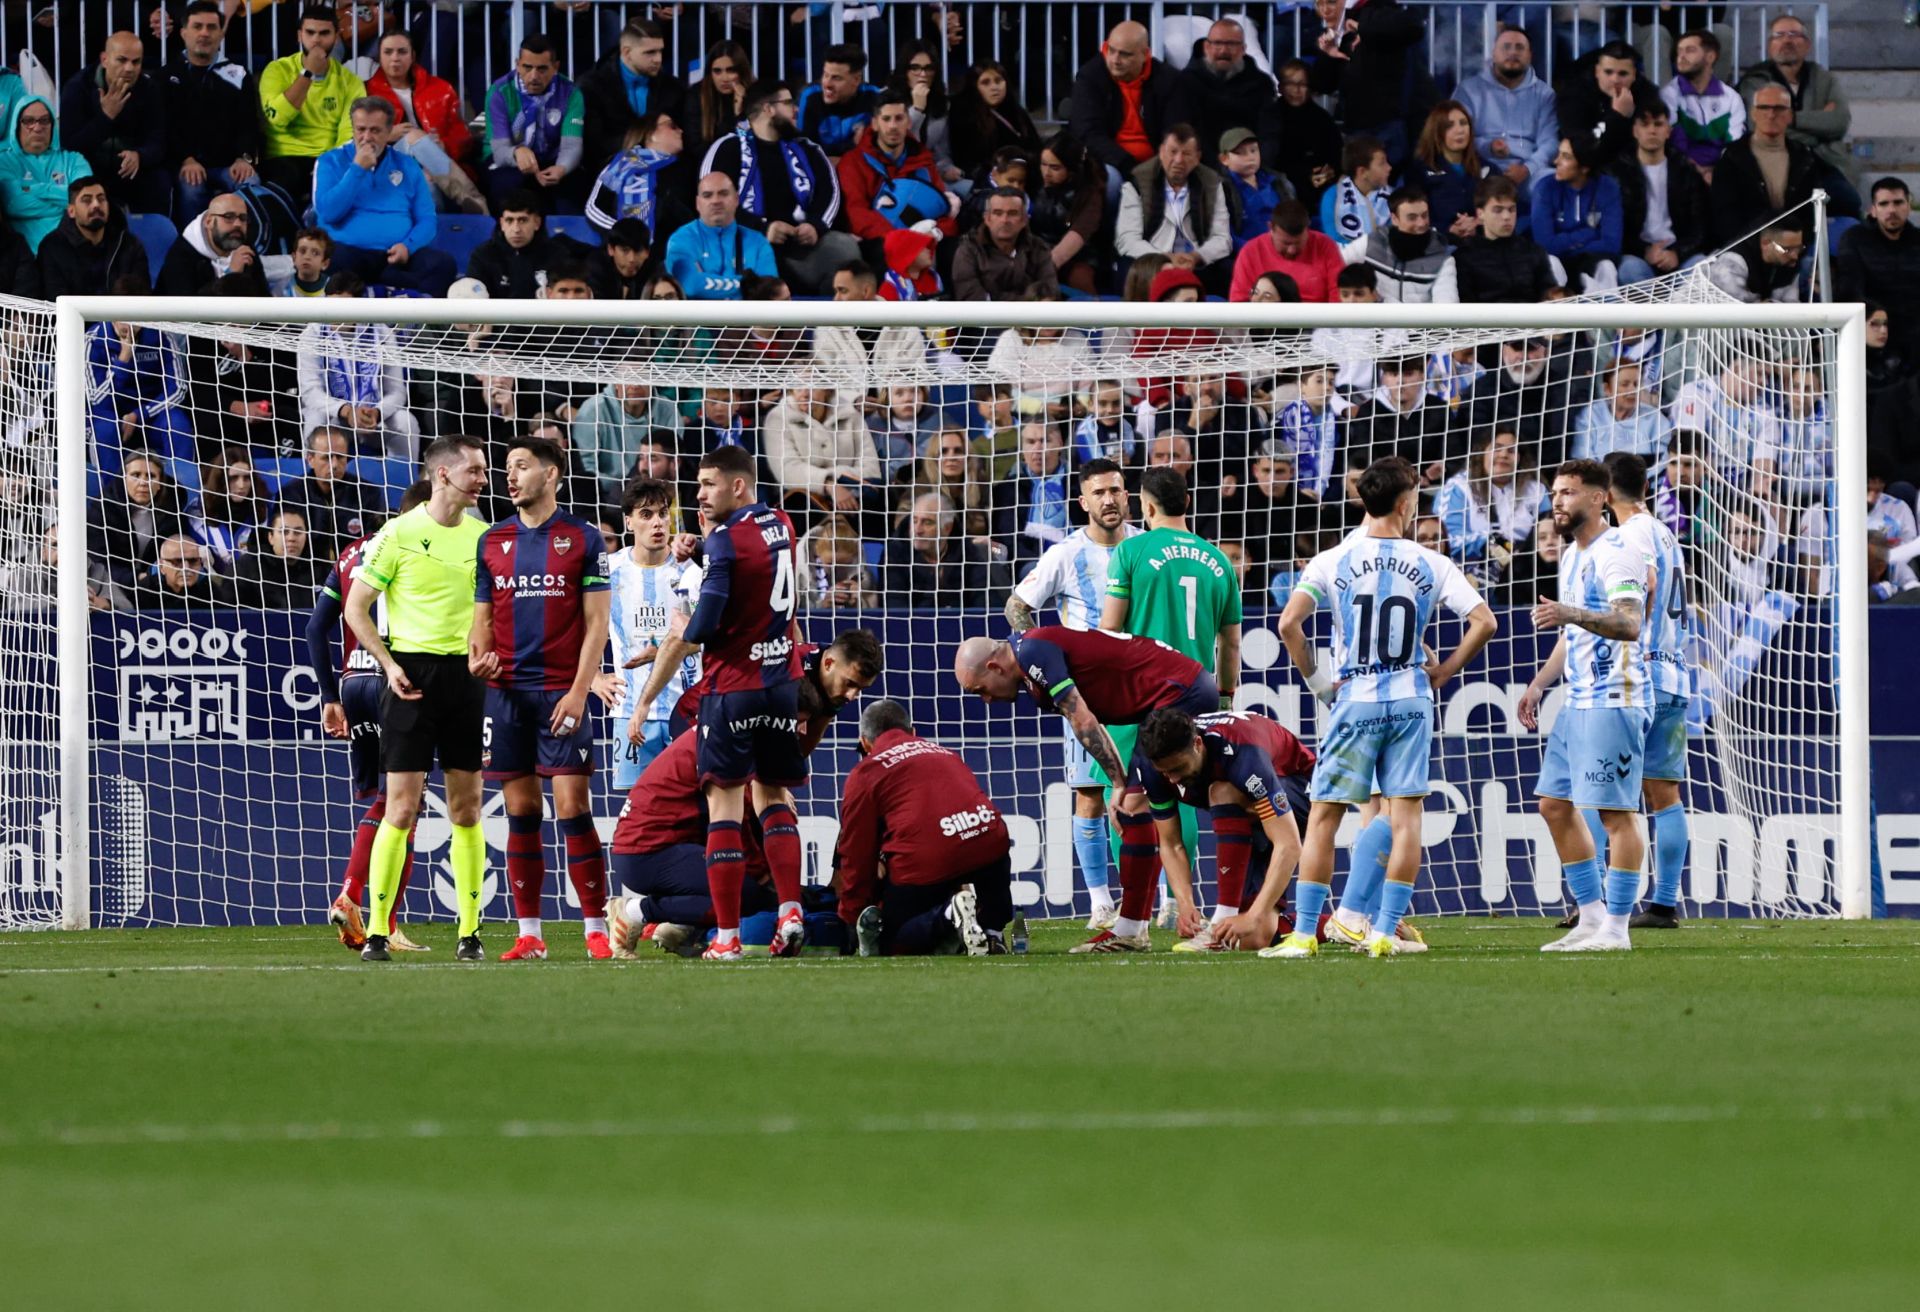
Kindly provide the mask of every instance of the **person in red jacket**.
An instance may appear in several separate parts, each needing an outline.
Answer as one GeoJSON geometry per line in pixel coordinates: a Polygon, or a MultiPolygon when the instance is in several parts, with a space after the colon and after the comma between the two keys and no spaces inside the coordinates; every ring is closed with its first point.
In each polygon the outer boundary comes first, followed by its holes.
{"type": "Polygon", "coordinates": [[[928,955],[958,947],[971,957],[1006,953],[1002,931],[1012,916],[1009,833],[1002,816],[966,763],[954,752],[914,733],[910,715],[899,702],[883,699],[865,708],[859,722],[861,761],[847,776],[834,862],[841,919],[854,925],[861,955],[928,955]]]}
{"type": "Polygon", "coordinates": [[[392,30],[381,36],[378,54],[379,68],[365,85],[368,94],[388,100],[396,109],[388,144],[420,163],[443,207],[476,214],[488,213],[485,201],[463,164],[472,154],[472,137],[460,113],[459,96],[452,84],[427,72],[418,63],[413,38],[404,30],[392,30]]]}
{"type": "Polygon", "coordinates": [[[1267,272],[1282,272],[1294,280],[1303,303],[1333,303],[1337,298],[1336,282],[1344,263],[1339,245],[1331,238],[1310,228],[1307,208],[1299,201],[1285,201],[1275,208],[1266,239],[1250,239],[1237,255],[1228,299],[1239,302],[1251,300],[1254,284],[1267,272]]]}
{"type": "Polygon", "coordinates": [[[868,245],[865,254],[870,263],[882,263],[878,246],[890,232],[902,229],[953,236],[958,202],[946,188],[932,152],[911,135],[908,97],[902,92],[890,91],[880,94],[871,119],[852,148],[839,157],[837,168],[847,217],[854,234],[868,245]]]}

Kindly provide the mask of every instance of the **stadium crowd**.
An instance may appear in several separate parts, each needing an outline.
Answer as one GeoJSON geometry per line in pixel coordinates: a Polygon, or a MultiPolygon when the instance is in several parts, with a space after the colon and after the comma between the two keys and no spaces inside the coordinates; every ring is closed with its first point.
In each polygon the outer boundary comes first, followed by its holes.
{"type": "MultiPolygon", "coordinates": [[[[1872,523],[1877,597],[1920,589],[1898,548],[1912,543],[1920,454],[1904,418],[1920,400],[1920,250],[1904,182],[1849,178],[1846,94],[1793,15],[1772,18],[1764,62],[1722,69],[1723,29],[1670,31],[1668,68],[1618,40],[1561,61],[1554,86],[1538,73],[1541,33],[1501,27],[1483,67],[1430,76],[1421,11],[1386,0],[1321,0],[1297,50],[1258,51],[1230,19],[1163,59],[1140,21],[1119,21],[1095,50],[1077,51],[1065,103],[1022,105],[1041,83],[1035,68],[961,61],[961,33],[949,23],[899,48],[817,42],[814,67],[752,67],[752,14],[676,67],[672,26],[740,6],[665,7],[610,34],[597,58],[577,28],[526,34],[507,67],[427,69],[422,55],[460,5],[277,5],[275,52],[227,41],[232,2],[195,0],[107,40],[49,99],[0,70],[0,291],[37,298],[70,293],[514,298],[1528,302],[1617,288],[1699,264],[1725,293],[1755,303],[1808,297],[1815,188],[1832,196],[1834,298],[1869,302],[1870,447],[1872,523]]],[[[1299,564],[1359,519],[1350,477],[1380,454],[1406,454],[1423,473],[1422,539],[1449,553],[1500,598],[1550,593],[1558,552],[1539,477],[1565,457],[1633,450],[1657,464],[1656,510],[1691,547],[1714,544],[1763,590],[1823,591],[1831,454],[1815,361],[1749,359],[1684,370],[1657,331],[1528,337],[1480,351],[1393,354],[1369,336],[1328,328],[1278,354],[1288,365],[1142,379],[1137,360],[1174,351],[1229,360],[1245,335],[1196,331],[750,329],[735,333],[581,332],[554,341],[561,354],[866,367],[942,361],[990,384],[885,388],[652,388],[400,366],[393,352],[435,340],[375,326],[312,327],[290,351],[101,323],[94,327],[89,411],[99,487],[90,524],[95,605],[303,604],[336,551],[377,525],[414,472],[422,440],[466,431],[496,448],[528,432],[556,439],[572,462],[560,500],[620,539],[620,490],[637,475],[689,486],[696,458],[715,443],[746,446],[803,530],[811,606],[997,606],[1024,568],[1078,523],[1073,471],[1090,458],[1179,468],[1195,492],[1194,525],[1232,554],[1249,599],[1285,598],[1299,564]]],[[[28,566],[52,548],[29,529],[12,550],[28,566]]]]}

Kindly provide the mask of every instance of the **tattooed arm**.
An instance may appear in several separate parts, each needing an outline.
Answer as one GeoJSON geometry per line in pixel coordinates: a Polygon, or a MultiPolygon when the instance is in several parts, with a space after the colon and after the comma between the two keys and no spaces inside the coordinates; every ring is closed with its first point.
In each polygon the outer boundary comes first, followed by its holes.
{"type": "Polygon", "coordinates": [[[1635,641],[1640,636],[1644,615],[1644,598],[1636,596],[1623,596],[1613,600],[1607,610],[1582,609],[1559,602],[1542,602],[1537,604],[1532,613],[1532,622],[1536,628],[1552,628],[1570,624],[1581,627],[1602,638],[1617,641],[1635,641]]]}
{"type": "Polygon", "coordinates": [[[1108,732],[1087,706],[1075,687],[1067,687],[1055,700],[1055,706],[1068,721],[1079,741],[1112,782],[1117,796],[1126,779],[1126,769],[1108,732]]]}
{"type": "Polygon", "coordinates": [[[1034,608],[1026,602],[1015,592],[1009,596],[1002,611],[1013,632],[1020,633],[1034,628],[1037,623],[1034,608]]]}

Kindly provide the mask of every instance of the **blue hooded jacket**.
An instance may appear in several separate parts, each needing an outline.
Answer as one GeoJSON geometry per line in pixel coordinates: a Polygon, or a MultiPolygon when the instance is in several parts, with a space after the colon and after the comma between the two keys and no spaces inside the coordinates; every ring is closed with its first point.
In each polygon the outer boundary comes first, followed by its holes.
{"type": "Polygon", "coordinates": [[[65,217],[69,184],[94,172],[84,156],[61,147],[58,122],[53,126],[49,149],[41,155],[29,155],[19,146],[19,120],[29,105],[38,105],[52,115],[52,106],[41,96],[25,96],[16,101],[9,116],[6,142],[0,145],[0,211],[36,254],[42,241],[65,217]]]}

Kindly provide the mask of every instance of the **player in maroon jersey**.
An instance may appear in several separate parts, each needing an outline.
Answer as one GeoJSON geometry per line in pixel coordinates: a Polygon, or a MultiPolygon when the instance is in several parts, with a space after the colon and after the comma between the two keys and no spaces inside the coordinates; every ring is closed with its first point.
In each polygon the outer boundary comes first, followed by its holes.
{"type": "Polygon", "coordinates": [[[556,505],[556,494],[567,458],[551,440],[526,436],[508,450],[504,478],[517,514],[494,525],[479,542],[469,668],[487,681],[483,768],[487,779],[500,783],[508,822],[507,874],[519,922],[518,936],[501,960],[545,959],[541,914],[545,875],[541,779],[550,780],[555,816],[566,844],[568,873],[581,904],[588,957],[598,960],[613,956],[607,933],[605,859],[591,811],[594,723],[586,700],[604,661],[610,621],[607,553],[599,529],[556,505]]]}
{"type": "MultiPolygon", "coordinates": [[[[358,822],[341,889],[330,907],[328,921],[337,927],[342,944],[357,952],[365,943],[365,930],[360,905],[367,884],[373,840],[387,811],[381,756],[380,698],[385,686],[385,674],[369,654],[362,651],[350,627],[342,622],[344,601],[371,538],[370,534],[344,548],[320,589],[306,628],[310,667],[322,691],[322,730],[329,737],[347,741],[355,802],[371,802],[358,822]],[[332,639],[337,626],[341,636],[342,656],[337,676],[332,658],[332,639]]],[[[432,487],[423,479],[409,487],[401,500],[399,514],[425,503],[432,487]]],[[[410,940],[396,922],[388,943],[391,950],[425,951],[429,949],[410,940]]],[[[413,862],[410,844],[396,895],[396,906],[404,895],[413,862]]]]}
{"type": "MultiPolygon", "coordinates": [[[[800,843],[791,790],[807,779],[807,764],[796,739],[800,669],[795,622],[798,565],[793,524],[785,513],[758,500],[754,457],[742,448],[722,445],[703,457],[698,473],[698,504],[712,529],[703,543],[705,562],[700,594],[681,641],[701,647],[704,691],[698,710],[698,767],[709,810],[707,866],[715,909],[716,934],[703,959],[740,960],[738,895],[745,856],[741,836],[749,788],[780,905],[772,949],[775,956],[797,955],[805,939],[800,900],[800,843]]],[[[656,659],[639,702],[645,705],[658,696],[675,666],[656,659]]]]}
{"type": "Polygon", "coordinates": [[[1206,951],[1266,948],[1294,926],[1278,910],[1298,862],[1315,756],[1289,730],[1264,716],[1238,710],[1194,717],[1170,708],[1155,711],[1142,723],[1137,748],[1150,763],[1144,784],[1160,838],[1160,851],[1172,883],[1192,883],[1176,815],[1178,803],[1209,809],[1215,841],[1218,897],[1213,919],[1175,950],[1206,951]],[[1246,898],[1249,870],[1255,857],[1264,859],[1264,877],[1252,902],[1246,898]]]}
{"type": "Polygon", "coordinates": [[[1004,820],[970,768],[956,753],[916,734],[904,706],[884,698],[866,707],[860,718],[861,761],[846,778],[835,858],[840,918],[855,927],[861,955],[928,955],[957,940],[968,956],[1000,955],[1007,951],[1001,934],[1012,916],[1010,838],[1004,820]]]}
{"type": "MultiPolygon", "coordinates": [[[[1120,835],[1121,908],[1116,924],[1072,949],[1076,953],[1144,951],[1150,948],[1148,917],[1161,863],[1159,844],[1143,788],[1148,764],[1136,748],[1130,769],[1123,769],[1106,725],[1136,725],[1155,710],[1168,706],[1196,716],[1219,710],[1219,695],[1213,678],[1195,661],[1154,640],[1093,630],[1079,631],[1043,625],[1001,641],[980,637],[963,641],[955,656],[955,676],[962,690],[992,701],[1015,701],[1023,686],[1039,705],[1065,716],[1079,741],[1111,779],[1127,781],[1115,793],[1110,816],[1120,835]]],[[[1189,893],[1181,915],[1190,926],[1198,921],[1189,893]]]]}
{"type": "MultiPolygon", "coordinates": [[[[709,820],[697,766],[698,732],[688,729],[648,768],[628,795],[612,844],[615,881],[636,896],[610,902],[611,939],[616,955],[629,955],[636,942],[648,938],[673,951],[697,930],[714,922],[713,902],[705,873],[705,849],[709,820]]],[[[883,671],[883,653],[877,637],[867,629],[845,631],[823,650],[801,643],[803,671],[799,684],[799,750],[804,758],[816,748],[836,714],[876,680],[883,671]]],[[[749,824],[742,829],[750,882],[766,871],[756,831],[749,824]]],[[[748,882],[743,912],[765,909],[754,905],[755,884],[748,882]]]]}

